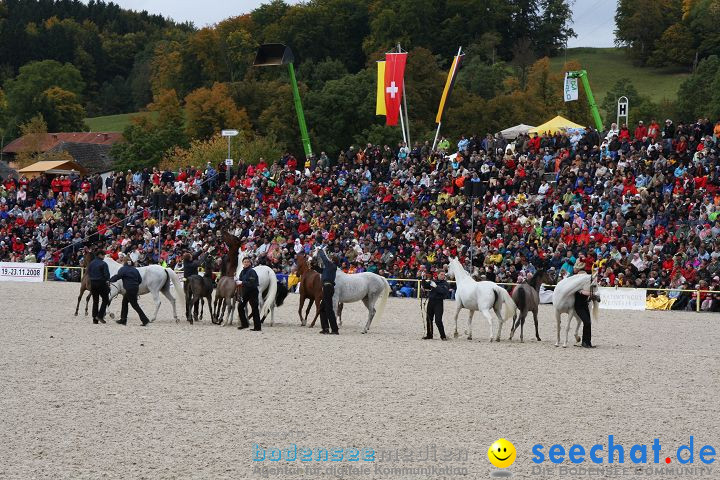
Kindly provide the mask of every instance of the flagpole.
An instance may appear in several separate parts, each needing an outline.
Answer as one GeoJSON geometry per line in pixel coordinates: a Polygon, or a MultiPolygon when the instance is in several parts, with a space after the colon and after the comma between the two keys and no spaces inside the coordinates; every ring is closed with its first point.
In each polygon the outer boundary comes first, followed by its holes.
{"type": "MultiPolygon", "coordinates": [[[[406,123],[407,135],[407,144],[408,148],[412,149],[411,145],[409,144],[411,143],[410,136],[410,124],[408,114],[407,103],[406,101],[407,95],[406,95],[404,79],[403,77],[403,96],[404,110],[406,118],[405,125],[406,123]]],[[[401,116],[402,114],[402,109],[401,111],[401,116]]]]}
{"type": "MultiPolygon", "coordinates": [[[[435,148],[439,134],[440,128],[441,128],[442,122],[440,121],[437,128],[435,138],[433,143],[432,150],[434,152],[435,148]]],[[[461,54],[462,46],[458,47],[458,52],[456,56],[459,58],[461,54]]],[[[449,72],[451,73],[449,74],[454,76],[455,72],[449,72]]],[[[454,61],[452,65],[455,65],[454,61]]]]}
{"type": "MultiPolygon", "coordinates": [[[[403,77],[403,96],[404,110],[402,104],[401,105],[399,111],[401,123],[401,127],[403,131],[403,140],[410,149],[409,143],[410,139],[409,130],[409,118],[405,122],[403,115],[403,109],[405,112],[406,119],[407,117],[407,108],[405,87],[404,80],[404,74],[403,77]]],[[[402,53],[401,45],[398,42],[397,47],[397,53],[402,53]]]]}
{"type": "Polygon", "coordinates": [[[434,139],[434,140],[431,151],[435,151],[435,149],[437,142],[438,137],[442,122],[439,122],[438,125],[434,139]]]}

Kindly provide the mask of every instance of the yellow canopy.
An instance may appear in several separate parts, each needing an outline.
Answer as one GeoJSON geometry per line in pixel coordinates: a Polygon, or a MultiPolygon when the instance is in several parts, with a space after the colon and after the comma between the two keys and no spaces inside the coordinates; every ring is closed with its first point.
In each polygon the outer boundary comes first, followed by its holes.
{"type": "Polygon", "coordinates": [[[529,130],[530,134],[536,133],[541,135],[545,133],[551,134],[555,134],[556,132],[565,130],[569,128],[586,128],[561,116],[557,116],[545,123],[529,130]]]}

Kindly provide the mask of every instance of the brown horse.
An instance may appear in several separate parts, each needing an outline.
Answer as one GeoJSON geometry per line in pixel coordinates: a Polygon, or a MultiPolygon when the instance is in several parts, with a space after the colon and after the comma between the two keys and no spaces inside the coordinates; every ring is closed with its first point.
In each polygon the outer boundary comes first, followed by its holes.
{"type": "Polygon", "coordinates": [[[236,298],[236,292],[235,275],[237,268],[238,254],[241,244],[240,239],[224,231],[222,233],[223,240],[227,245],[229,250],[222,263],[221,276],[217,283],[216,290],[214,314],[215,312],[215,323],[221,324],[225,321],[226,310],[228,317],[226,324],[231,324],[233,317],[236,298]]]}
{"type": "Polygon", "coordinates": [[[300,253],[296,255],[297,273],[301,278],[299,286],[299,290],[300,298],[298,312],[302,326],[306,325],[308,316],[311,308],[314,302],[316,307],[315,316],[310,327],[313,327],[320,313],[320,307],[322,300],[322,284],[320,274],[311,268],[304,254],[300,253]],[[306,299],[310,299],[304,317],[302,312],[304,304],[306,299]]]}
{"type": "MultiPolygon", "coordinates": [[[[313,328],[320,314],[323,294],[321,275],[311,267],[304,253],[296,255],[297,273],[301,278],[299,290],[300,298],[298,313],[299,314],[302,327],[306,325],[309,312],[314,302],[316,309],[315,316],[308,328],[313,328]],[[302,311],[305,299],[310,299],[304,316],[303,318],[302,311]]],[[[337,317],[339,326],[343,325],[341,315],[342,315],[343,303],[338,304],[338,313],[337,317]]]]}
{"type": "Polygon", "coordinates": [[[93,258],[93,254],[86,250],[83,260],[83,273],[80,284],[80,292],[78,296],[75,313],[74,312],[74,316],[78,316],[79,308],[82,297],[85,291],[89,291],[86,299],[85,310],[84,314],[88,317],[88,307],[91,296],[90,289],[90,281],[89,276],[88,267],[93,258]]]}
{"type": "Polygon", "coordinates": [[[527,314],[531,311],[533,314],[537,341],[541,341],[538,331],[538,323],[539,291],[541,284],[551,284],[553,281],[545,269],[540,269],[533,275],[531,279],[516,286],[512,292],[512,298],[516,305],[519,316],[514,316],[513,321],[513,325],[509,339],[512,340],[517,327],[520,326],[520,341],[523,342],[523,328],[527,314]]]}

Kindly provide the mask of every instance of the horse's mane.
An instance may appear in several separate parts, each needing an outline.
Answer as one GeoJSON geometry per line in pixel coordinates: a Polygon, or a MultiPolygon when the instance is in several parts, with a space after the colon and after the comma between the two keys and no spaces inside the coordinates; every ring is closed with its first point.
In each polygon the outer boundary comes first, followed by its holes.
{"type": "Polygon", "coordinates": [[[465,270],[457,259],[451,259],[448,266],[453,267],[453,271],[457,281],[459,275],[463,277],[472,279],[472,276],[465,270]]]}

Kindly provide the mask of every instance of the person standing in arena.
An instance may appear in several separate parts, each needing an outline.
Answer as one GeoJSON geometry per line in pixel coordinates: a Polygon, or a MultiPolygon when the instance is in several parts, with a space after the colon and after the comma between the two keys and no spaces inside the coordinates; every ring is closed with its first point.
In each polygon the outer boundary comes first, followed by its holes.
{"type": "Polygon", "coordinates": [[[449,293],[449,287],[445,277],[445,272],[440,271],[438,275],[437,281],[427,280],[427,273],[423,272],[423,277],[422,288],[428,291],[428,301],[426,309],[426,336],[422,337],[424,339],[433,339],[433,318],[438,329],[441,340],[446,341],[446,337],[444,327],[442,320],[444,308],[444,301],[447,297],[449,293]]]}
{"type": "Polygon", "coordinates": [[[336,262],[333,261],[325,254],[324,249],[319,249],[319,255],[323,265],[323,269],[321,277],[323,288],[323,295],[320,316],[322,328],[319,334],[331,334],[338,335],[339,331],[333,305],[333,299],[335,288],[335,282],[337,267],[336,262]]]}
{"type": "Polygon", "coordinates": [[[92,312],[94,324],[102,323],[106,323],[104,319],[109,299],[109,288],[108,284],[110,277],[108,265],[104,261],[105,251],[98,250],[94,259],[90,263],[88,267],[88,274],[90,282],[90,289],[93,301],[92,312]],[[100,298],[102,302],[98,310],[98,301],[100,298]]]}
{"type": "Polygon", "coordinates": [[[184,292],[186,300],[186,314],[187,318],[190,318],[191,292],[189,279],[194,275],[198,275],[200,263],[196,258],[195,260],[190,252],[186,252],[183,257],[183,264],[184,292]]]}
{"type": "Polygon", "coordinates": [[[242,298],[238,305],[238,311],[241,325],[237,329],[244,329],[249,327],[249,323],[245,311],[246,304],[250,303],[253,319],[254,326],[253,331],[261,331],[261,321],[259,311],[258,299],[259,293],[259,280],[257,274],[253,268],[252,263],[248,256],[243,259],[243,268],[236,283],[242,288],[242,298]]]}
{"type": "Polygon", "coordinates": [[[588,304],[591,300],[600,301],[599,297],[586,290],[581,290],[575,293],[574,307],[577,314],[581,319],[583,323],[582,341],[581,346],[585,348],[594,348],[591,342],[591,319],[588,304]]]}
{"type": "Polygon", "coordinates": [[[115,322],[122,325],[127,325],[128,305],[132,306],[139,316],[143,326],[148,325],[149,320],[141,308],[138,303],[138,295],[139,287],[142,282],[141,276],[138,270],[134,266],[130,265],[130,257],[125,257],[125,264],[120,269],[117,274],[110,278],[110,282],[115,282],[119,280],[123,280],[123,287],[125,291],[121,309],[121,319],[115,322]]]}

